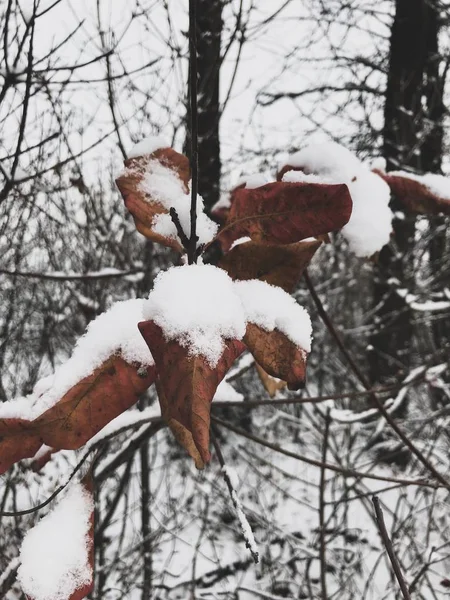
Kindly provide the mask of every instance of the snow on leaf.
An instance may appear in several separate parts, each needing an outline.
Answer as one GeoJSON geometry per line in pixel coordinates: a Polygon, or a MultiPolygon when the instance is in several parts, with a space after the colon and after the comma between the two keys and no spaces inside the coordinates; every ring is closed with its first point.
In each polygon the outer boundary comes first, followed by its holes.
{"type": "Polygon", "coordinates": [[[379,171],[375,172],[388,184],[391,189],[392,193],[401,204],[409,211],[416,214],[437,214],[442,213],[448,215],[450,214],[450,179],[446,177],[434,174],[426,174],[421,176],[402,171],[385,173],[379,171]]]}
{"type": "Polygon", "coordinates": [[[141,394],[155,381],[156,371],[154,365],[144,368],[128,363],[119,357],[113,356],[104,363],[90,375],[79,382],[67,392],[59,402],[45,412],[34,421],[34,426],[40,433],[44,443],[54,448],[63,449],[78,449],[94,436],[108,423],[136,403],[141,394]]]}
{"type": "Polygon", "coordinates": [[[334,142],[326,142],[318,144],[312,144],[295,153],[288,158],[278,174],[278,179],[285,181],[309,181],[317,179],[330,183],[345,183],[348,187],[353,203],[353,208],[350,220],[342,229],[342,233],[349,243],[350,249],[358,256],[371,256],[382,248],[389,240],[392,228],[392,213],[389,207],[390,196],[389,187],[350,151],[342,146],[334,142]]]}
{"type": "Polygon", "coordinates": [[[9,467],[20,459],[33,457],[43,443],[56,449],[75,449],[82,445],[114,418],[136,402],[138,398],[154,381],[156,372],[153,359],[136,325],[142,318],[143,300],[130,300],[117,303],[108,311],[101,315],[88,326],[86,334],[79,340],[70,359],[56,370],[55,374],[39,381],[31,395],[17,401],[5,402],[0,405],[0,473],[5,472],[9,467]]]}
{"type": "Polygon", "coordinates": [[[202,355],[214,368],[222,354],[228,339],[242,339],[245,332],[245,315],[240,299],[236,294],[232,280],[222,269],[209,265],[187,265],[179,267],[173,267],[157,276],[153,289],[144,305],[144,319],[153,321],[162,328],[165,337],[168,341],[175,340],[193,356],[202,355]]]}
{"type": "MultiPolygon", "coordinates": [[[[162,413],[164,418],[173,430],[179,425],[192,434],[192,439],[204,464],[210,461],[209,445],[210,405],[217,388],[234,361],[244,351],[245,346],[237,340],[226,340],[221,355],[213,367],[203,355],[192,355],[187,348],[176,340],[166,341],[163,329],[153,321],[139,323],[139,328],[153,355],[159,373],[158,390],[163,390],[160,398],[162,413]]],[[[179,433],[175,433],[176,437],[185,447],[188,452],[193,455],[190,445],[184,442],[179,433]]]]}
{"type": "MultiPolygon", "coordinates": [[[[177,229],[170,214],[171,208],[175,210],[184,233],[188,236],[190,232],[190,213],[191,199],[189,189],[189,163],[186,157],[169,148],[157,150],[152,154],[125,162],[127,168],[124,174],[115,181],[122,193],[127,207],[134,217],[138,230],[148,238],[178,250],[182,251],[182,241],[179,239],[177,229]]],[[[211,241],[217,230],[217,225],[207,217],[204,211],[203,199],[198,195],[197,200],[197,228],[198,244],[205,244],[211,241]]]]}
{"type": "Polygon", "coordinates": [[[288,292],[292,291],[317,250],[322,242],[318,240],[304,241],[285,245],[271,244],[249,241],[234,247],[221,259],[220,267],[226,270],[231,277],[238,280],[259,279],[280,287],[288,292]]]}
{"type": "Polygon", "coordinates": [[[93,517],[94,507],[91,483],[86,480],[82,483],[72,484],[65,495],[51,512],[39,521],[26,535],[23,541],[20,553],[21,564],[18,570],[18,580],[25,594],[32,600],[82,600],[93,588],[93,517]]]}
{"type": "Polygon", "coordinates": [[[170,148],[156,149],[151,154],[125,160],[125,172],[116,179],[116,184],[122,195],[127,208],[134,218],[137,230],[147,238],[173,248],[181,252],[182,248],[178,240],[165,237],[155,232],[153,227],[155,216],[162,214],[168,214],[168,210],[160,200],[151,196],[142,189],[142,182],[151,175],[153,169],[165,169],[166,179],[173,185],[176,180],[180,197],[187,193],[190,174],[189,159],[170,148]]]}
{"type": "Polygon", "coordinates": [[[236,189],[234,201],[231,206],[226,225],[218,234],[218,239],[225,235],[229,242],[247,235],[254,241],[284,244],[289,244],[342,228],[349,220],[352,208],[352,202],[346,185],[324,185],[320,184],[273,182],[254,189],[236,189]]]}
{"type": "Polygon", "coordinates": [[[170,144],[168,142],[164,137],[160,136],[150,136],[133,145],[127,156],[130,158],[135,158],[143,156],[152,154],[158,150],[162,149],[166,149],[170,148],[170,144]]]}
{"type": "MultiPolygon", "coordinates": [[[[235,281],[234,287],[241,300],[245,310],[247,322],[258,326],[269,333],[277,329],[287,336],[292,343],[301,348],[306,352],[310,352],[312,331],[311,321],[308,312],[301,306],[287,293],[280,288],[259,280],[235,281]]],[[[248,336],[248,327],[245,335],[248,336]]]]}

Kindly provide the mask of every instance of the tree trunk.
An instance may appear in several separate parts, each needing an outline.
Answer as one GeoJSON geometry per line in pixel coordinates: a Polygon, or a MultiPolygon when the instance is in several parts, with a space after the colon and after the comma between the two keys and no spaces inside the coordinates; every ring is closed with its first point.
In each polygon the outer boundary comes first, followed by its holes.
{"type": "MultiPolygon", "coordinates": [[[[422,169],[422,151],[424,120],[422,101],[425,90],[425,77],[430,41],[430,21],[432,13],[428,0],[397,0],[395,16],[391,32],[389,66],[385,104],[384,151],[388,170],[405,169],[417,172],[422,169]]],[[[393,235],[390,245],[384,247],[380,253],[378,263],[375,268],[374,301],[376,312],[375,324],[376,330],[371,339],[370,368],[372,381],[377,382],[399,376],[402,370],[407,370],[411,362],[413,333],[411,312],[405,301],[396,291],[400,287],[413,288],[414,280],[412,256],[414,246],[415,218],[410,215],[403,215],[402,208],[394,197],[390,205],[396,215],[393,221],[393,235]]]]}
{"type": "MultiPolygon", "coordinates": [[[[220,115],[219,90],[220,55],[222,26],[222,12],[223,0],[198,0],[197,13],[197,56],[198,78],[198,127],[199,193],[204,198],[206,209],[210,208],[219,200],[221,169],[219,130],[220,115]]],[[[186,143],[188,149],[190,141],[188,131],[186,143]]],[[[190,119],[190,112],[188,107],[187,112],[188,123],[190,119]]]]}

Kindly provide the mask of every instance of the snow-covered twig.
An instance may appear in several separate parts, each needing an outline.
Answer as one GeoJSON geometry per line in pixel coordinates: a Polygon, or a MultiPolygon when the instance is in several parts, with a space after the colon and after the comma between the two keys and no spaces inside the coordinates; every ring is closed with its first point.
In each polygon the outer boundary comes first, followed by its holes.
{"type": "Polygon", "coordinates": [[[250,525],[243,511],[242,506],[236,492],[237,477],[234,471],[225,465],[224,459],[216,436],[212,428],[211,437],[216,453],[217,457],[222,468],[222,473],[230,494],[231,499],[240,523],[242,533],[246,542],[246,545],[252,555],[255,564],[259,563],[259,554],[255,539],[250,525]]]}

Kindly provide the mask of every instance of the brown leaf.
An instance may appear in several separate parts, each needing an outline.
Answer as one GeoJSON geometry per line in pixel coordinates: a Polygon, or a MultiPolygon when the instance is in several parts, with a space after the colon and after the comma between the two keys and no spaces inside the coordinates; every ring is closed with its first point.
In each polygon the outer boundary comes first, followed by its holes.
{"type": "Polygon", "coordinates": [[[32,422],[28,420],[15,418],[0,419],[0,474],[5,473],[12,465],[21,460],[27,458],[32,458],[43,444],[40,436],[33,428],[32,422]]]}
{"type": "Polygon", "coordinates": [[[284,165],[281,169],[277,174],[277,181],[282,181],[285,174],[286,173],[290,171],[305,172],[305,173],[308,171],[303,168],[299,167],[295,167],[291,165],[287,164],[289,165],[284,165]]]}
{"type": "Polygon", "coordinates": [[[112,356],[91,374],[83,379],[68,391],[59,402],[45,412],[33,422],[40,433],[45,444],[57,449],[78,449],[96,434],[108,423],[135,403],[143,392],[154,382],[156,375],[156,370],[154,366],[143,369],[135,365],[129,364],[119,356],[112,356]]]}
{"type": "Polygon", "coordinates": [[[159,381],[157,379],[156,384],[162,417],[167,423],[177,441],[188,453],[194,461],[196,468],[200,470],[204,468],[205,464],[196,446],[191,432],[183,425],[178,421],[171,417],[170,405],[159,381]]]}
{"type": "Polygon", "coordinates": [[[395,197],[403,206],[408,211],[412,213],[430,215],[442,213],[450,216],[450,200],[442,198],[435,194],[425,185],[420,182],[405,176],[393,175],[376,170],[374,172],[384,179],[391,189],[392,193],[395,197]]]}
{"type": "MultiPolygon", "coordinates": [[[[54,405],[33,421],[13,418],[0,419],[0,475],[15,463],[25,458],[33,458],[43,443],[51,446],[54,451],[62,449],[78,449],[96,434],[108,423],[135,403],[143,392],[155,381],[156,375],[155,365],[144,369],[128,363],[118,356],[112,356],[93,372],[75,385],[54,405]]],[[[38,461],[36,467],[44,466],[38,461]]]]}
{"type": "Polygon", "coordinates": [[[352,208],[352,201],[347,186],[343,184],[331,185],[325,184],[273,182],[254,189],[238,189],[225,227],[218,234],[219,238],[226,233],[233,232],[235,240],[247,234],[254,241],[272,243],[290,244],[309,237],[313,237],[342,228],[350,219],[352,208]]]}
{"type": "Polygon", "coordinates": [[[285,334],[278,330],[268,332],[257,325],[252,323],[248,323],[244,341],[250,351],[253,355],[257,363],[270,375],[287,382],[289,389],[298,389],[304,386],[306,375],[306,352],[294,344],[285,334]]]}
{"type": "Polygon", "coordinates": [[[287,292],[291,292],[301,277],[304,270],[321,244],[317,239],[312,241],[303,241],[288,245],[269,244],[251,241],[240,244],[231,249],[220,261],[219,266],[227,271],[231,278],[240,280],[259,279],[282,288],[287,292]]]}
{"type": "Polygon", "coordinates": [[[228,341],[216,367],[212,368],[203,356],[190,356],[187,349],[174,340],[166,342],[161,328],[152,321],[138,323],[139,329],[151,351],[159,374],[159,386],[163,393],[161,404],[163,415],[172,428],[179,427],[172,422],[174,421],[181,425],[185,430],[179,429],[177,437],[191,455],[190,439],[183,439],[186,434],[184,430],[191,433],[193,441],[204,464],[210,461],[209,445],[210,405],[217,387],[237,357],[244,351],[245,347],[241,342],[234,340],[228,341]]]}
{"type": "Polygon", "coordinates": [[[157,242],[181,252],[182,248],[177,240],[159,235],[153,231],[153,221],[156,215],[168,213],[167,209],[156,199],[150,197],[139,188],[145,174],[150,170],[152,161],[157,161],[177,174],[186,194],[188,190],[188,184],[190,177],[189,159],[171,148],[157,149],[153,154],[125,160],[126,172],[116,179],[116,183],[123,197],[126,207],[133,216],[137,230],[149,239],[157,242]]]}
{"type": "Polygon", "coordinates": [[[256,369],[263,385],[266,390],[271,398],[273,398],[276,396],[277,392],[283,389],[287,386],[286,382],[274,377],[270,375],[257,363],[255,363],[256,369]]]}

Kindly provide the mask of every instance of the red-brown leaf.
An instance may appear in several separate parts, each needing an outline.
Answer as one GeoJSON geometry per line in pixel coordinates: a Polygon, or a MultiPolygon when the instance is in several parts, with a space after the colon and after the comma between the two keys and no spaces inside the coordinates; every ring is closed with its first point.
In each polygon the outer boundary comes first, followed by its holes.
{"type": "Polygon", "coordinates": [[[0,475],[15,463],[25,458],[32,458],[44,443],[56,450],[65,449],[78,449],[96,434],[108,423],[135,403],[143,392],[155,381],[157,369],[153,366],[143,369],[128,363],[118,356],[113,356],[106,361],[91,374],[83,379],[74,386],[54,405],[33,421],[11,418],[0,419],[0,475]]]}
{"type": "Polygon", "coordinates": [[[159,385],[165,399],[161,401],[163,415],[169,424],[174,420],[192,434],[192,438],[203,462],[206,463],[210,461],[209,445],[210,405],[218,385],[237,357],[244,351],[245,347],[241,342],[234,340],[228,341],[224,351],[216,367],[212,368],[202,356],[190,356],[187,349],[175,341],[166,341],[160,327],[150,320],[139,324],[139,328],[154,357],[159,376],[159,385]]]}
{"type": "Polygon", "coordinates": [[[40,433],[45,444],[57,449],[78,449],[95,435],[108,423],[135,403],[143,392],[155,381],[156,371],[154,365],[143,370],[136,365],[129,364],[119,356],[113,356],[106,361],[91,374],[83,379],[68,391],[59,402],[45,412],[33,422],[40,433]]]}
{"type": "Polygon", "coordinates": [[[12,465],[21,460],[27,458],[32,458],[43,444],[40,435],[34,430],[32,422],[28,420],[15,418],[0,419],[0,474],[5,473],[12,465]]]}
{"type": "Polygon", "coordinates": [[[116,179],[116,183],[123,197],[126,207],[133,216],[137,230],[147,238],[182,252],[182,247],[176,239],[167,238],[158,234],[153,231],[153,221],[155,216],[159,214],[168,213],[167,209],[156,199],[144,194],[140,186],[146,172],[151,168],[151,161],[157,161],[169,169],[177,173],[183,185],[184,191],[187,192],[190,176],[189,159],[171,148],[157,149],[152,154],[126,160],[125,165],[126,169],[125,173],[116,179]]]}
{"type": "Polygon", "coordinates": [[[289,389],[298,389],[304,386],[306,375],[306,352],[297,346],[283,333],[276,329],[270,332],[266,331],[257,325],[248,323],[244,341],[250,351],[253,355],[257,363],[270,375],[287,382],[289,389]]]}
{"type": "Polygon", "coordinates": [[[331,185],[325,184],[273,182],[254,189],[238,189],[228,217],[227,225],[217,234],[219,238],[226,233],[233,232],[235,239],[247,234],[254,241],[271,243],[288,244],[310,237],[315,237],[342,228],[350,219],[352,208],[352,201],[347,186],[343,184],[331,185]]]}
{"type": "Polygon", "coordinates": [[[301,277],[304,270],[321,244],[320,240],[305,241],[284,245],[263,243],[251,241],[240,244],[231,249],[220,261],[219,266],[227,271],[231,278],[239,280],[259,279],[282,288],[287,292],[291,292],[301,277]]]}
{"type": "Polygon", "coordinates": [[[450,216],[450,200],[442,198],[435,194],[425,185],[420,182],[406,176],[392,175],[378,171],[373,171],[383,178],[390,187],[392,193],[395,197],[403,206],[408,211],[412,213],[419,214],[432,215],[442,213],[450,216]]]}

